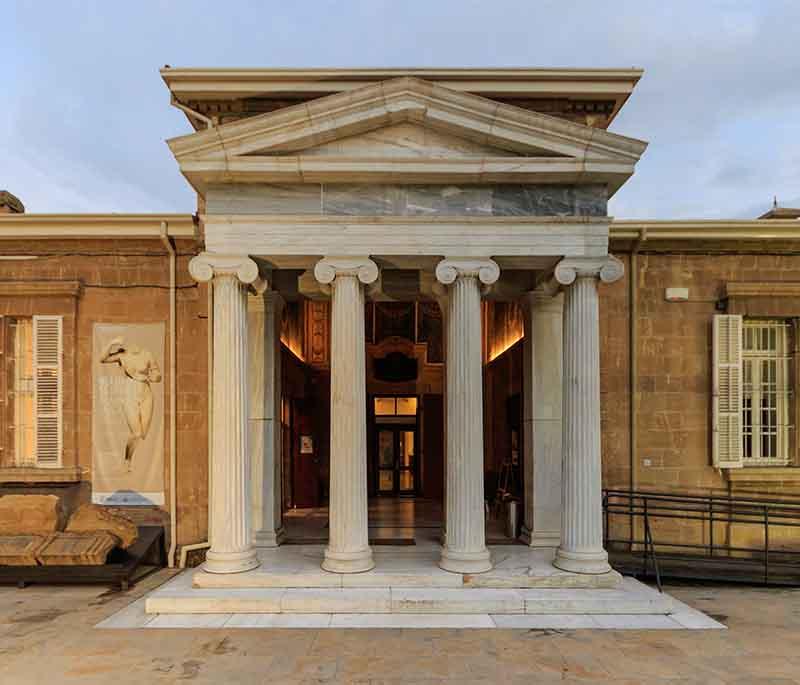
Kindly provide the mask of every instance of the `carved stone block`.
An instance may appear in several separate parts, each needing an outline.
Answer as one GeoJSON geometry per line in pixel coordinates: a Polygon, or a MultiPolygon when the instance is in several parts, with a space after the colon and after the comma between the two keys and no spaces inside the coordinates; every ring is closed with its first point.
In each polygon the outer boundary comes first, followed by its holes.
{"type": "Polygon", "coordinates": [[[94,533],[55,533],[39,551],[36,556],[40,564],[47,566],[101,565],[105,563],[108,553],[120,543],[119,539],[114,535],[106,531],[99,531],[94,533]]]}
{"type": "Polygon", "coordinates": [[[81,533],[104,531],[110,532],[120,540],[120,547],[126,549],[136,542],[138,535],[138,527],[129,519],[121,514],[96,504],[85,504],[80,506],[70,518],[65,529],[66,532],[81,533]]]}
{"type": "Polygon", "coordinates": [[[54,495],[6,495],[0,498],[0,535],[46,535],[62,529],[64,520],[60,499],[54,495]]]}
{"type": "Polygon", "coordinates": [[[36,555],[46,542],[48,537],[40,535],[15,535],[13,536],[0,536],[0,566],[33,566],[37,565],[36,555]]]}

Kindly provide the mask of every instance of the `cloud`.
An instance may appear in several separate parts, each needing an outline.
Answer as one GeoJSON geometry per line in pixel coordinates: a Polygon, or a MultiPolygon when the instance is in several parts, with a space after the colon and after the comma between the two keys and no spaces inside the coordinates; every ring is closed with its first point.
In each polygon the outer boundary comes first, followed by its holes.
{"type": "Polygon", "coordinates": [[[800,22],[800,4],[792,0],[711,0],[701,3],[678,0],[668,3],[620,1],[614,3],[486,0],[322,1],[312,3],[260,2],[142,2],[128,4],[89,2],[32,3],[13,3],[4,28],[12,38],[0,41],[0,57],[9,74],[0,121],[0,185],[19,195],[31,211],[193,211],[195,198],[164,144],[164,139],[190,130],[182,115],[168,106],[168,94],[156,70],[165,63],[186,66],[641,66],[647,72],[611,130],[651,141],[635,176],[610,203],[615,216],[662,218],[737,216],[756,207],[768,208],[772,196],[800,197],[800,123],[800,54],[795,31],[800,22]]]}

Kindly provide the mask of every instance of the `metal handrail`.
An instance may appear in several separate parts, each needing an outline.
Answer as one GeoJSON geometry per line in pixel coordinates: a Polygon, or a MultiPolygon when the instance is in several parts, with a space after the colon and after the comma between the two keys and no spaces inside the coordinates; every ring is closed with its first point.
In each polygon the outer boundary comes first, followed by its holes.
{"type": "Polygon", "coordinates": [[[772,565],[789,564],[800,582],[800,532],[795,548],[771,547],[770,528],[800,528],[800,504],[779,500],[710,495],[691,495],[679,493],[650,492],[614,489],[605,489],[603,493],[604,536],[607,545],[626,544],[630,553],[642,555],[642,571],[647,576],[651,557],[658,585],[660,590],[662,572],[656,550],[661,550],[663,559],[704,562],[712,561],[717,564],[745,566],[760,558],[762,567],[760,582],[770,584],[772,565]],[[652,522],[657,519],[675,519],[697,523],[705,543],[699,544],[672,539],[663,532],[656,542],[652,522]],[[732,525],[760,526],[763,530],[763,546],[732,545],[729,534],[720,542],[715,536],[715,527],[732,525]],[[630,522],[627,539],[611,537],[611,517],[626,517],[630,522]],[[644,538],[638,537],[633,521],[643,520],[644,538]]]}

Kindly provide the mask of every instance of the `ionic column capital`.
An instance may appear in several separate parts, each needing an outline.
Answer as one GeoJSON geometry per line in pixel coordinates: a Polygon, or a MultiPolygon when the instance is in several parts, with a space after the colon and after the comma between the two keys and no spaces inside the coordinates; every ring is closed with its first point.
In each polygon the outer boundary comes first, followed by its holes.
{"type": "Polygon", "coordinates": [[[438,282],[447,285],[453,284],[458,278],[470,277],[476,278],[485,285],[492,285],[499,279],[500,269],[496,262],[489,258],[445,258],[436,265],[435,275],[438,282]]]}
{"type": "Polygon", "coordinates": [[[597,278],[605,283],[612,283],[620,279],[624,274],[624,265],[619,259],[611,255],[600,257],[571,257],[562,259],[555,267],[554,276],[555,280],[563,286],[571,285],[578,277],[590,277],[597,278]]]}
{"type": "Polygon", "coordinates": [[[317,281],[324,285],[331,284],[337,277],[344,276],[357,277],[360,282],[366,285],[374,282],[378,279],[379,271],[377,264],[367,256],[335,256],[322,258],[314,267],[314,275],[317,281]]]}
{"type": "Polygon", "coordinates": [[[242,284],[251,286],[256,292],[261,293],[266,289],[266,281],[261,277],[258,266],[255,261],[246,255],[233,255],[204,252],[191,259],[189,266],[190,275],[199,282],[208,282],[218,277],[227,276],[235,276],[242,284]]]}

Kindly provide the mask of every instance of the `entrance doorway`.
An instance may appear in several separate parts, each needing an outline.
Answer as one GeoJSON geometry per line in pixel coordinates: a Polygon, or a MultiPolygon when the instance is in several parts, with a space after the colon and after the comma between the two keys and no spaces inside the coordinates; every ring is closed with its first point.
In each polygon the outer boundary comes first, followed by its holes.
{"type": "Polygon", "coordinates": [[[417,491],[417,432],[416,427],[379,425],[377,432],[378,443],[377,448],[377,463],[378,494],[384,496],[415,495],[417,491]]]}

